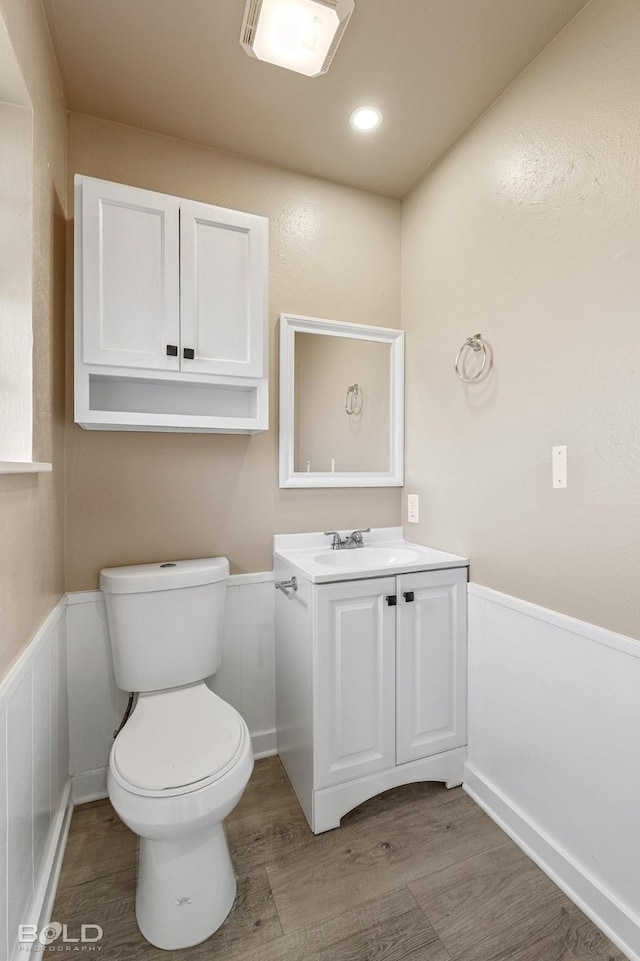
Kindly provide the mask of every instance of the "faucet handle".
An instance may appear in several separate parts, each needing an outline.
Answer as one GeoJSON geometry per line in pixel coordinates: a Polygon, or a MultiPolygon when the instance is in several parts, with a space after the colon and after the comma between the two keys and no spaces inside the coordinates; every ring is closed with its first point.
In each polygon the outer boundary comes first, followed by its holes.
{"type": "Polygon", "coordinates": [[[325,536],[332,536],[333,540],[332,541],[331,548],[334,550],[339,548],[344,542],[341,537],[340,533],[337,531],[324,531],[325,536]]]}
{"type": "Polygon", "coordinates": [[[347,541],[347,545],[353,545],[359,547],[364,547],[364,541],[362,536],[364,533],[368,533],[372,530],[369,528],[367,529],[359,529],[354,531],[348,536],[347,541]]]}

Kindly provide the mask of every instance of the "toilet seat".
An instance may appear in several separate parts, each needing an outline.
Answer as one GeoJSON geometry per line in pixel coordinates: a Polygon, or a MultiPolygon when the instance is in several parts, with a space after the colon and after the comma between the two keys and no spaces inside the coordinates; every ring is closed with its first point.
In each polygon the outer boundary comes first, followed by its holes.
{"type": "Polygon", "coordinates": [[[216,695],[203,682],[192,686],[140,696],[132,716],[114,742],[111,757],[112,769],[127,791],[146,796],[174,796],[198,790],[222,778],[234,765],[243,751],[248,735],[246,724],[236,710],[216,695]]]}

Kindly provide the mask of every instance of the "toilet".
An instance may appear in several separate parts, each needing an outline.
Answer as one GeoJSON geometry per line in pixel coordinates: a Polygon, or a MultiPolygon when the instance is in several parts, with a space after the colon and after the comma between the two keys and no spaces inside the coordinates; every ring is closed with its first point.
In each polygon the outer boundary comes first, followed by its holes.
{"type": "Polygon", "coordinates": [[[210,690],[205,682],[221,665],[225,600],[229,566],[225,557],[102,569],[99,584],[105,596],[116,683],[122,690],[139,693],[135,709],[114,741],[109,759],[108,792],[112,805],[123,822],[140,837],[135,915],[142,934],[154,946],[168,950],[182,949],[204,941],[222,925],[234,903],[236,884],[223,823],[241,798],[253,769],[253,755],[248,727],[238,712],[210,690]]]}

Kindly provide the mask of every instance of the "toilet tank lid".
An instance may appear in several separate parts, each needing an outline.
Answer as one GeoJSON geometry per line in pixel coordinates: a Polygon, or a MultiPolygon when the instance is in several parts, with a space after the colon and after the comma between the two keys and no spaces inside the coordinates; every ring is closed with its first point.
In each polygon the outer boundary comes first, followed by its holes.
{"type": "Polygon", "coordinates": [[[210,584],[224,580],[229,576],[229,563],[226,556],[180,561],[167,561],[150,564],[103,569],[100,573],[100,588],[106,593],[116,594],[161,591],[210,584]]]}

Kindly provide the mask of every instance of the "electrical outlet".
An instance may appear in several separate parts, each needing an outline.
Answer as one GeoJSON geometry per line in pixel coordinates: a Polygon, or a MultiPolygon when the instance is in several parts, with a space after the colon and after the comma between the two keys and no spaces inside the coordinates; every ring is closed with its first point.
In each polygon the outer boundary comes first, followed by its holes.
{"type": "Polygon", "coordinates": [[[419,523],[419,495],[415,494],[410,494],[407,499],[408,507],[408,523],[419,523]]]}
{"type": "Polygon", "coordinates": [[[552,482],[553,488],[567,488],[567,446],[556,446],[552,448],[552,482]]]}

